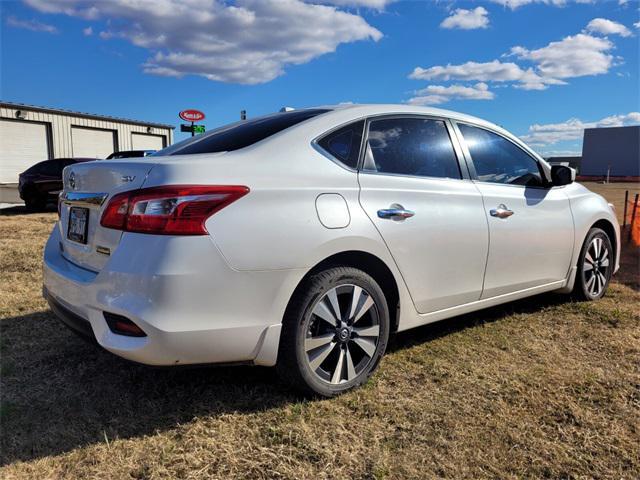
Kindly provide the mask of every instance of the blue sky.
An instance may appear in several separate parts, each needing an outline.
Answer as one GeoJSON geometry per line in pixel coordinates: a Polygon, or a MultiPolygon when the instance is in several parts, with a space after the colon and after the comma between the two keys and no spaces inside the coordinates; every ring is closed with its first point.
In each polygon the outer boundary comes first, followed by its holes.
{"type": "Polygon", "coordinates": [[[640,2],[636,0],[495,0],[483,1],[323,0],[162,0],[134,2],[122,0],[27,0],[1,2],[1,98],[5,100],[179,125],[178,110],[195,107],[206,112],[208,129],[237,119],[242,108],[251,116],[276,111],[285,104],[298,107],[345,102],[368,103],[416,103],[456,110],[486,118],[509,129],[546,154],[580,152],[583,127],[640,124],[639,51],[640,2]]]}

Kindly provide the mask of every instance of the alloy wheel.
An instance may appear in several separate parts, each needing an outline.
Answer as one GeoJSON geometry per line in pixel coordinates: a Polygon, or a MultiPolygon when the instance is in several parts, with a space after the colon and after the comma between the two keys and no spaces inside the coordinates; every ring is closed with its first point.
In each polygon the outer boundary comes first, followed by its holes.
{"type": "Polygon", "coordinates": [[[309,368],[320,380],[332,384],[338,384],[352,381],[365,370],[374,357],[376,352],[380,335],[379,312],[373,298],[365,289],[353,284],[345,284],[333,288],[323,295],[315,304],[312,311],[304,341],[304,348],[309,368]]]}
{"type": "Polygon", "coordinates": [[[585,286],[589,294],[593,297],[597,297],[601,295],[606,285],[609,274],[609,268],[610,264],[609,251],[607,245],[601,237],[596,236],[591,242],[588,247],[584,257],[583,270],[585,286]]]}

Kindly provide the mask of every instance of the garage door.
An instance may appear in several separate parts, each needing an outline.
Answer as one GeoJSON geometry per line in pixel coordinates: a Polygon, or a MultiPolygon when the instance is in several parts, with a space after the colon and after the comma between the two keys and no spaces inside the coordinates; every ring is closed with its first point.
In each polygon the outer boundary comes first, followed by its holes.
{"type": "Polygon", "coordinates": [[[97,158],[105,158],[116,150],[115,137],[115,131],[111,130],[104,130],[79,127],[72,127],[72,145],[74,157],[97,158]]]}
{"type": "Polygon", "coordinates": [[[18,175],[34,164],[49,158],[49,150],[47,130],[47,124],[1,119],[0,124],[0,183],[18,183],[18,175]]]}
{"type": "Polygon", "coordinates": [[[165,137],[162,135],[156,135],[137,133],[132,133],[132,150],[159,150],[165,147],[165,137]]]}

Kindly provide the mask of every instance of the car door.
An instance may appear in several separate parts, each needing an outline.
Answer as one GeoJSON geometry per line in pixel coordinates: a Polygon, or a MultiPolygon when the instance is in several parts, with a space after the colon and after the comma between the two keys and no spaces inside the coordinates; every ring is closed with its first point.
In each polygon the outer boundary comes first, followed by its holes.
{"type": "Polygon", "coordinates": [[[501,134],[478,126],[457,122],[457,127],[461,137],[464,151],[468,157],[471,174],[484,199],[486,217],[489,223],[490,243],[482,298],[487,298],[562,281],[568,274],[573,248],[573,220],[568,198],[563,187],[551,187],[546,181],[538,161],[521,147],[501,134]]]}
{"type": "Polygon", "coordinates": [[[488,246],[488,229],[481,196],[465,169],[461,169],[461,153],[451,140],[450,124],[446,119],[417,116],[374,117],[368,121],[363,160],[359,175],[361,205],[382,236],[406,283],[418,312],[427,313],[478,300],[481,294],[488,246]]]}

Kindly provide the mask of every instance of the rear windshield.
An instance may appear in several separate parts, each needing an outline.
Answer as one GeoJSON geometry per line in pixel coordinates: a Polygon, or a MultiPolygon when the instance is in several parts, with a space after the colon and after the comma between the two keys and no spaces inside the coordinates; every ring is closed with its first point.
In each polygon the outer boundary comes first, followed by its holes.
{"type": "Polygon", "coordinates": [[[256,143],[306,120],[329,111],[325,109],[309,109],[297,111],[282,112],[232,124],[188,139],[161,150],[154,154],[158,156],[195,154],[232,151],[241,149],[256,143]]]}

